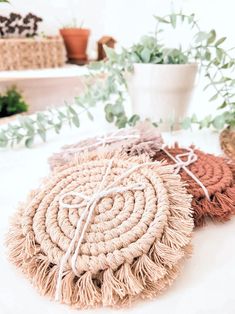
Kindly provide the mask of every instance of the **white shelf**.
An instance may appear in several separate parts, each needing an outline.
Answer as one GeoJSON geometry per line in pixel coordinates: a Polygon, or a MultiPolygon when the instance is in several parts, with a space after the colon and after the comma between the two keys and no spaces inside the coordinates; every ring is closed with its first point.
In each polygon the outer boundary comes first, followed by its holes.
{"type": "Polygon", "coordinates": [[[71,78],[75,77],[82,76],[88,73],[88,70],[86,66],[71,65],[69,64],[63,67],[59,68],[42,69],[34,70],[30,70],[8,71],[0,71],[0,82],[14,81],[21,80],[41,79],[66,78],[71,78]]]}

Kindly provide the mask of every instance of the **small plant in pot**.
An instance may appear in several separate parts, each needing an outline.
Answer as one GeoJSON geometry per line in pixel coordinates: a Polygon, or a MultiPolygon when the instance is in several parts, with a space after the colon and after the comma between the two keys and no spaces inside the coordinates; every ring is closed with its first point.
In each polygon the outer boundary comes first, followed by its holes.
{"type": "Polygon", "coordinates": [[[19,113],[26,112],[28,109],[28,105],[24,100],[21,94],[16,88],[17,87],[12,87],[8,89],[5,92],[0,94],[0,118],[3,118],[11,116],[19,113]]]}
{"type": "Polygon", "coordinates": [[[128,52],[129,59],[133,65],[132,73],[127,76],[127,83],[128,89],[131,99],[133,111],[144,119],[150,117],[156,121],[161,117],[161,130],[169,129],[172,120],[174,122],[174,128],[178,127],[181,120],[185,117],[193,89],[196,75],[198,67],[197,63],[190,63],[187,56],[178,49],[173,49],[165,48],[160,45],[155,37],[146,36],[141,39],[139,43],[131,47],[128,52]]]}
{"type": "Polygon", "coordinates": [[[82,25],[79,27],[76,26],[76,21],[74,21],[73,25],[66,26],[61,29],[60,28],[60,33],[64,40],[69,60],[82,63],[86,63],[87,59],[87,47],[90,34],[90,30],[88,29],[83,28],[82,25]]]}

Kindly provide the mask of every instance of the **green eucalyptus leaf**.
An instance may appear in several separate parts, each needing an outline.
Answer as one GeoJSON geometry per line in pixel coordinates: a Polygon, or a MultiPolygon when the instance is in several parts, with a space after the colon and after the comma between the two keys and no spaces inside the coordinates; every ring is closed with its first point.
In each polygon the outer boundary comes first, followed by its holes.
{"type": "Polygon", "coordinates": [[[106,112],[106,113],[105,117],[108,122],[111,123],[114,121],[114,114],[113,116],[112,112],[106,112]]]}
{"type": "Polygon", "coordinates": [[[216,94],[212,96],[209,100],[210,102],[216,100],[218,97],[219,96],[217,92],[216,94]]]}
{"type": "Polygon", "coordinates": [[[115,123],[115,124],[118,128],[122,128],[126,127],[126,125],[128,122],[128,120],[126,116],[125,115],[124,113],[122,116],[118,117],[115,123]]]}
{"type": "Polygon", "coordinates": [[[124,111],[123,105],[120,103],[116,103],[116,104],[112,106],[112,111],[113,115],[116,115],[114,116],[122,114],[124,111]]]}
{"type": "Polygon", "coordinates": [[[160,127],[158,126],[160,125],[156,122],[152,122],[152,125],[156,128],[160,127]]]}
{"type": "Polygon", "coordinates": [[[228,63],[230,62],[226,63],[220,68],[223,69],[228,69],[230,67],[230,63],[228,63]]]}
{"type": "Polygon", "coordinates": [[[31,148],[33,144],[34,140],[34,137],[30,137],[25,140],[25,145],[27,148],[31,148]]]}
{"type": "Polygon", "coordinates": [[[73,115],[76,116],[77,114],[77,113],[73,108],[72,106],[69,106],[67,107],[69,112],[73,115]]]}
{"type": "Polygon", "coordinates": [[[78,115],[74,115],[72,118],[72,121],[74,125],[78,128],[80,127],[80,121],[78,115]]]}
{"type": "Polygon", "coordinates": [[[190,14],[192,15],[188,16],[188,23],[190,24],[194,21],[195,15],[196,14],[190,14]]]}
{"type": "Polygon", "coordinates": [[[41,138],[43,141],[44,142],[46,142],[46,133],[45,129],[38,129],[38,133],[41,138]]]}
{"type": "Polygon", "coordinates": [[[217,42],[216,40],[215,46],[218,46],[222,44],[227,38],[225,37],[220,38],[217,42]]]}
{"type": "Polygon", "coordinates": [[[176,27],[177,16],[175,14],[171,14],[170,16],[170,20],[173,27],[173,28],[177,28],[176,27]]]}
{"type": "Polygon", "coordinates": [[[227,102],[225,100],[218,108],[218,109],[222,109],[226,107],[227,106],[227,102]]]}
{"type": "Polygon", "coordinates": [[[38,112],[36,115],[36,120],[41,123],[43,123],[45,120],[45,116],[42,112],[38,112]]]}
{"type": "Polygon", "coordinates": [[[198,122],[198,118],[197,118],[196,114],[193,114],[191,118],[191,122],[193,123],[197,123],[198,122]]]}
{"type": "Polygon", "coordinates": [[[22,127],[26,130],[29,135],[35,134],[34,133],[34,131],[33,120],[28,117],[19,116],[19,118],[18,119],[22,127]]]}
{"type": "Polygon", "coordinates": [[[54,125],[54,129],[57,135],[58,134],[59,134],[62,127],[62,123],[58,123],[54,125]]]}
{"type": "Polygon", "coordinates": [[[208,128],[210,126],[211,122],[211,115],[206,116],[201,122],[200,120],[199,127],[200,129],[204,128],[208,128]]]}
{"type": "Polygon", "coordinates": [[[222,60],[223,54],[223,50],[220,48],[216,48],[216,56],[218,61],[220,62],[222,60]]]}
{"type": "Polygon", "coordinates": [[[225,119],[223,115],[222,115],[215,117],[212,122],[212,125],[218,130],[220,130],[224,128],[225,123],[225,119]]]}
{"type": "Polygon", "coordinates": [[[209,34],[205,32],[199,31],[195,36],[195,41],[196,43],[201,42],[208,39],[210,35],[211,34],[209,34]]]}
{"type": "Polygon", "coordinates": [[[6,147],[8,143],[8,142],[0,139],[0,147],[6,147]]]}
{"type": "Polygon", "coordinates": [[[184,119],[181,123],[181,127],[184,129],[189,129],[191,126],[191,118],[189,117],[188,117],[184,118],[184,119]]]}
{"type": "Polygon", "coordinates": [[[157,21],[161,23],[170,24],[170,22],[166,19],[162,17],[154,15],[154,17],[157,21]]]}
{"type": "Polygon", "coordinates": [[[66,115],[64,113],[63,111],[62,113],[61,109],[59,112],[58,110],[58,114],[61,119],[67,118],[66,117],[66,115]]]}
{"type": "Polygon", "coordinates": [[[87,115],[90,120],[93,121],[94,119],[94,118],[90,111],[87,111],[87,115]]]}
{"type": "Polygon", "coordinates": [[[135,114],[131,116],[128,122],[129,125],[131,126],[135,126],[138,121],[140,120],[140,116],[136,114],[135,114]]]}
{"type": "Polygon", "coordinates": [[[16,137],[16,143],[18,144],[23,140],[24,136],[21,134],[17,134],[15,135],[16,137]]]}
{"type": "Polygon", "coordinates": [[[1,130],[0,135],[0,147],[6,147],[8,143],[8,139],[3,130],[2,132],[1,130]]]}
{"type": "Polygon", "coordinates": [[[111,106],[113,105],[109,103],[107,104],[106,105],[104,109],[106,114],[108,114],[112,113],[113,106],[111,106]]]}
{"type": "Polygon", "coordinates": [[[212,60],[211,59],[211,53],[208,49],[205,53],[205,59],[208,61],[212,60]]]}
{"type": "Polygon", "coordinates": [[[207,45],[209,45],[213,43],[215,41],[216,37],[216,32],[214,29],[210,31],[207,41],[207,45]]]}

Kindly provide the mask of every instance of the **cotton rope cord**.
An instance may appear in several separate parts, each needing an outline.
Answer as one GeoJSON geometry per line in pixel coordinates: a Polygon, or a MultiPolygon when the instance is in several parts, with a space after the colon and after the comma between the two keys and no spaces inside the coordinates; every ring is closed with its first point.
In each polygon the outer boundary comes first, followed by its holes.
{"type": "MultiPolygon", "coordinates": [[[[182,178],[187,184],[187,190],[193,196],[192,205],[194,212],[194,218],[195,226],[203,226],[209,218],[215,222],[217,221],[222,222],[229,220],[235,212],[235,168],[234,163],[230,162],[224,158],[215,156],[211,154],[207,154],[193,147],[192,148],[198,159],[186,167],[181,167],[179,172],[182,178]],[[190,173],[194,175],[199,181],[195,180],[190,173]],[[203,185],[206,189],[206,190],[201,186],[203,185]]],[[[177,143],[174,147],[168,147],[156,153],[154,160],[160,161],[161,160],[166,160],[168,164],[175,164],[176,160],[176,156],[181,156],[180,160],[187,161],[188,148],[180,148],[177,143]]]]}
{"type": "Polygon", "coordinates": [[[60,284],[59,297],[60,301],[77,308],[83,308],[101,306],[123,306],[141,298],[152,298],[164,291],[177,277],[182,267],[184,259],[190,255],[193,224],[191,205],[191,198],[178,175],[174,173],[174,167],[153,161],[147,156],[128,157],[126,154],[118,155],[91,152],[81,155],[72,166],[60,172],[51,174],[40,188],[32,192],[26,203],[20,207],[12,221],[7,241],[10,260],[26,274],[42,295],[46,295],[54,299],[62,260],[66,253],[76,233],[78,222],[82,225],[76,243],[63,266],[63,273],[60,284]]]}
{"type": "Polygon", "coordinates": [[[85,139],[78,142],[74,144],[64,146],[59,153],[53,154],[49,159],[49,163],[52,170],[56,170],[63,166],[67,166],[69,162],[73,160],[76,155],[82,152],[97,150],[102,151],[104,148],[123,151],[128,152],[129,156],[144,154],[142,153],[147,153],[150,155],[154,155],[155,151],[158,151],[161,147],[163,143],[162,137],[155,127],[153,127],[150,123],[142,122],[135,127],[122,129],[106,134],[85,139]]]}
{"type": "Polygon", "coordinates": [[[177,154],[175,157],[167,151],[167,149],[162,148],[162,151],[175,162],[175,166],[176,166],[175,172],[178,173],[182,169],[200,186],[204,193],[208,201],[210,201],[210,197],[207,189],[199,179],[187,168],[190,164],[194,163],[198,159],[197,156],[192,148],[185,148],[186,152],[186,153],[177,154]],[[187,157],[187,160],[185,161],[184,162],[181,158],[183,157],[187,157]]]}

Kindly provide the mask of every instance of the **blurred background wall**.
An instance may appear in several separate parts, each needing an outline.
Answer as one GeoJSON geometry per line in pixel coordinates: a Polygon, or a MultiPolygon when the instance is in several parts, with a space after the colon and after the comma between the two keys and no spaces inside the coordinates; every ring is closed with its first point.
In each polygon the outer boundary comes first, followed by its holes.
{"type": "Polygon", "coordinates": [[[92,30],[91,47],[102,35],[107,34],[111,35],[117,39],[121,45],[128,45],[137,40],[142,35],[154,30],[155,22],[153,14],[160,15],[168,13],[174,8],[176,10],[182,8],[188,13],[195,12],[200,20],[200,24],[207,29],[214,27],[218,30],[221,36],[226,35],[230,38],[231,43],[235,43],[235,22],[234,18],[235,4],[235,0],[138,0],[32,0],[10,0],[12,5],[1,4],[0,13],[5,14],[12,11],[24,13],[32,12],[44,18],[41,30],[48,34],[54,34],[63,26],[72,24],[74,18],[78,25],[82,24],[92,30]]]}

